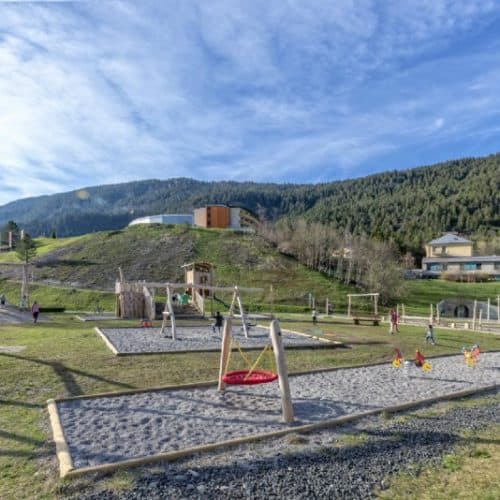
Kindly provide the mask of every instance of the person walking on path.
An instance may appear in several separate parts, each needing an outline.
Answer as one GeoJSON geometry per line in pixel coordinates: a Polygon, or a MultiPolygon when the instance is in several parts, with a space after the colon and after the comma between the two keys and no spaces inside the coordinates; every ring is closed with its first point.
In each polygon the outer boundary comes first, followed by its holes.
{"type": "Polygon", "coordinates": [[[6,302],[6,298],[4,294],[1,294],[0,297],[0,305],[3,306],[4,306],[6,302]]]}
{"type": "Polygon", "coordinates": [[[31,309],[32,314],[34,322],[35,323],[37,323],[40,310],[39,307],[38,303],[35,301],[32,306],[31,309]]]}
{"type": "Polygon", "coordinates": [[[316,324],[317,322],[317,313],[315,309],[313,309],[312,312],[312,320],[313,324],[316,324]]]}
{"type": "Polygon", "coordinates": [[[215,317],[215,321],[213,327],[213,329],[214,333],[217,328],[218,333],[221,333],[221,329],[223,325],[223,317],[219,311],[218,310],[215,317]]]}
{"type": "Polygon", "coordinates": [[[398,317],[397,313],[395,309],[392,309],[390,313],[390,333],[393,334],[396,332],[399,333],[398,322],[398,317]]]}
{"type": "Polygon", "coordinates": [[[425,339],[426,343],[432,343],[432,345],[435,345],[435,340],[434,335],[433,326],[434,325],[430,324],[427,330],[425,339]]]}

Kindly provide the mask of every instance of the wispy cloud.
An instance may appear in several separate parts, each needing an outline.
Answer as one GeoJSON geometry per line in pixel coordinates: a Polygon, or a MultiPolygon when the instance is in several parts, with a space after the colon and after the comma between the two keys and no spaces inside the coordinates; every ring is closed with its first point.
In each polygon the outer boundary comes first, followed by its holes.
{"type": "Polygon", "coordinates": [[[373,171],[439,161],[457,155],[484,154],[498,150],[500,36],[495,28],[500,18],[498,2],[479,1],[351,2],[308,1],[141,1],[126,0],[107,2],[0,2],[0,204],[19,197],[56,192],[91,185],[155,177],[188,176],[205,179],[314,182],[367,174],[373,171]],[[418,148],[418,156],[409,153],[418,148]]]}

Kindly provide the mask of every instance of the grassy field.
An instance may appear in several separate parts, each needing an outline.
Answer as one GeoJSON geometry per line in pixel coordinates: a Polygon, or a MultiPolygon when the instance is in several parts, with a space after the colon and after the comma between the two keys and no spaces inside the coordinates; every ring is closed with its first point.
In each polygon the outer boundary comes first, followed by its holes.
{"type": "Polygon", "coordinates": [[[500,293],[500,281],[495,281],[483,283],[460,283],[447,281],[439,279],[432,279],[428,280],[409,280],[405,282],[406,290],[406,295],[404,299],[405,307],[407,314],[429,314],[429,305],[432,304],[436,305],[440,300],[448,298],[462,298],[481,301],[485,301],[489,298],[493,306],[496,306],[497,297],[500,293]]]}
{"type": "MultiPolygon", "coordinates": [[[[37,301],[41,307],[64,307],[68,310],[75,311],[93,311],[99,308],[105,311],[113,311],[115,306],[115,297],[114,293],[91,290],[85,290],[68,287],[47,286],[36,284],[31,284],[29,289],[30,291],[30,302],[37,301]]],[[[20,287],[19,283],[7,280],[0,280],[0,293],[5,294],[8,303],[17,305],[19,303],[20,287]]]]}
{"type": "MultiPolygon", "coordinates": [[[[37,258],[46,254],[87,238],[87,234],[82,236],[79,236],[63,238],[53,238],[39,237],[34,239],[37,251],[37,258]]],[[[0,264],[9,263],[21,263],[21,262],[14,250],[9,252],[0,252],[0,264]]]]}
{"type": "MultiPolygon", "coordinates": [[[[170,354],[146,356],[114,357],[93,330],[93,325],[76,321],[69,314],[56,314],[52,323],[2,326],[0,332],[0,346],[24,346],[25,350],[0,354],[0,498],[53,498],[69,487],[67,482],[57,479],[57,464],[51,438],[46,407],[46,399],[108,391],[116,391],[214,379],[217,377],[219,357],[217,353],[170,354]]],[[[404,327],[398,336],[389,336],[386,326],[357,326],[341,321],[320,322],[314,326],[302,316],[287,316],[282,318],[282,327],[335,339],[350,343],[352,348],[290,350],[287,354],[290,372],[318,368],[356,365],[368,362],[390,361],[393,349],[396,345],[408,356],[419,346],[426,355],[459,352],[462,345],[478,342],[484,350],[499,348],[499,337],[486,335],[436,330],[437,345],[423,348],[423,332],[421,328],[404,327]]]]}

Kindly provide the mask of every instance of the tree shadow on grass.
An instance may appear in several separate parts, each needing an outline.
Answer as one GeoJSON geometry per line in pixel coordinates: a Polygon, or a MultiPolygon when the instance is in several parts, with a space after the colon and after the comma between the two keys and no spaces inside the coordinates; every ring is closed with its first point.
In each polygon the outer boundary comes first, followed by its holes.
{"type": "Polygon", "coordinates": [[[373,340],[364,340],[366,341],[360,340],[352,340],[346,339],[342,341],[344,342],[348,345],[388,345],[391,343],[387,341],[373,340]]]}
{"type": "Polygon", "coordinates": [[[22,356],[10,353],[0,353],[0,356],[8,357],[51,367],[54,371],[54,372],[64,385],[69,396],[76,396],[83,395],[83,391],[75,379],[75,375],[86,377],[95,380],[108,383],[121,388],[128,389],[133,389],[135,386],[113,380],[91,373],[76,369],[69,368],[62,363],[57,361],[47,361],[39,359],[22,356]]]}
{"type": "Polygon", "coordinates": [[[36,408],[40,409],[45,408],[45,404],[30,403],[19,401],[12,400],[0,399],[0,405],[13,406],[18,406],[26,408],[36,408]]]}
{"type": "Polygon", "coordinates": [[[24,436],[13,432],[8,432],[0,429],[0,439],[13,443],[13,449],[0,448],[0,457],[9,457],[13,458],[18,457],[23,457],[32,458],[36,457],[49,456],[51,452],[45,440],[36,439],[28,436],[24,436]],[[14,449],[15,446],[18,447],[23,445],[29,447],[28,449],[14,449]],[[36,451],[31,448],[32,446],[36,447],[36,451]]]}

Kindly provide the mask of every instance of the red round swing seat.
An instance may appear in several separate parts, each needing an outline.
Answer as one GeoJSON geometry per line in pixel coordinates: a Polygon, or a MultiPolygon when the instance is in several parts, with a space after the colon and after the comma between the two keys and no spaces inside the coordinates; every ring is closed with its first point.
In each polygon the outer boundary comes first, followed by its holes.
{"type": "Polygon", "coordinates": [[[225,373],[222,378],[223,382],[229,385],[254,385],[258,384],[271,382],[277,379],[278,375],[272,371],[266,370],[254,370],[250,372],[247,370],[238,370],[225,373]]]}

